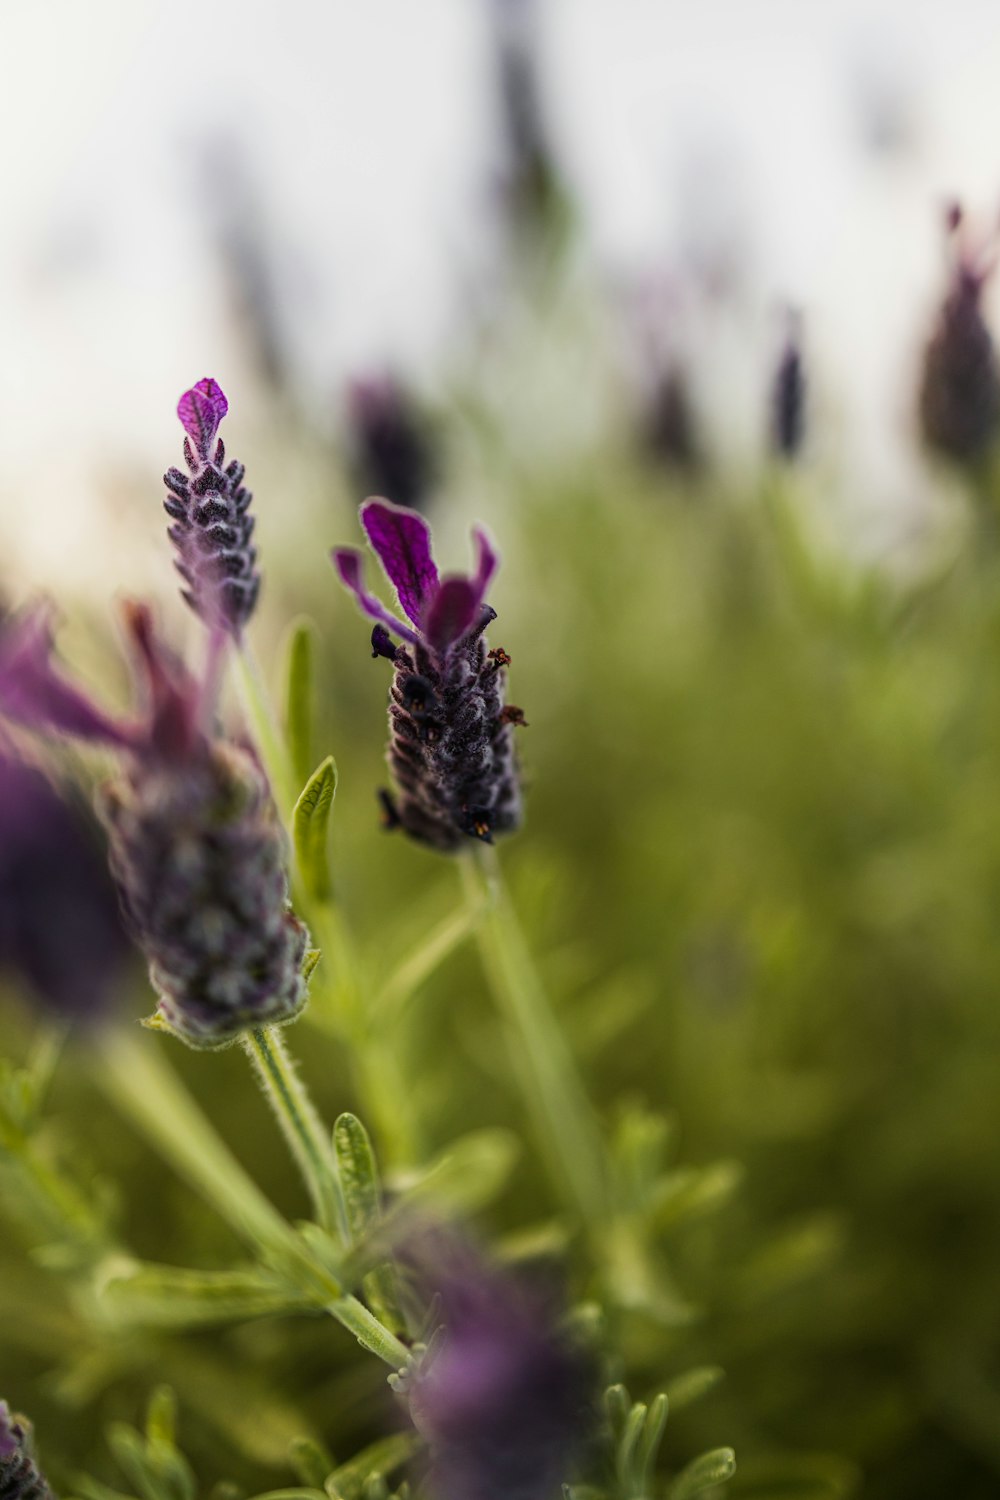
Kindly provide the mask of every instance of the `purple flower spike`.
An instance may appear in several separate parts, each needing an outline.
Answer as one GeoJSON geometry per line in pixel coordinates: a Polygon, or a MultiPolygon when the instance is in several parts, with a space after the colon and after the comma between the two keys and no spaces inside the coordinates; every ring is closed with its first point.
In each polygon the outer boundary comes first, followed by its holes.
{"type": "MultiPolygon", "coordinates": [[[[157,637],[147,607],[127,605],[124,620],[146,703],[133,725],[97,736],[89,719],[69,710],[54,713],[45,694],[52,672],[45,656],[38,669],[41,685],[28,681],[39,702],[12,694],[11,718],[105,741],[128,752],[119,771],[101,790],[100,808],[110,841],[110,860],[129,923],[148,963],[162,1018],[190,1045],[202,1048],[224,1046],[250,1027],[291,1021],[305,1005],[306,989],[301,970],[309,934],[289,907],[284,840],[265,775],[255,758],[243,748],[211,738],[201,723],[203,691],[157,637]]],[[[0,637],[0,662],[22,655],[0,637]]],[[[57,677],[72,706],[82,695],[57,677]]],[[[9,708],[0,668],[0,713],[9,708]]],[[[46,654],[52,645],[47,630],[44,634],[46,654]]]]}
{"type": "Polygon", "coordinates": [[[378,622],[371,636],[373,656],[391,658],[396,669],[390,697],[390,743],[388,755],[399,795],[398,806],[387,793],[381,794],[386,827],[403,827],[410,836],[443,851],[457,850],[470,836],[490,843],[495,834],[516,829],[520,820],[520,794],[511,726],[525,722],[520,710],[504,706],[506,652],[488,651],[482,633],[496,614],[484,601],[499,560],[484,530],[476,529],[477,564],[475,574],[439,577],[431,553],[429,528],[420,515],[374,498],[362,506],[362,523],[415,629],[402,623],[362,586],[362,558],[353,549],[339,549],[332,555],[340,577],[368,616],[378,622]],[[390,631],[405,643],[394,648],[390,631]]]}
{"type": "Polygon", "coordinates": [[[25,1418],[11,1413],[6,1401],[0,1401],[0,1495],[5,1500],[55,1500],[53,1493],[38,1467],[33,1450],[31,1427],[25,1418]]]}
{"type": "Polygon", "coordinates": [[[252,495],[243,485],[244,466],[234,459],[226,465],[224,444],[215,437],[229,406],[225,396],[215,380],[204,379],[182,396],[177,411],[187,434],[183,452],[189,473],[171,467],[163,477],[168,492],[163,505],[174,523],[167,532],[177,551],[176,566],[186,585],[183,598],[210,628],[224,629],[237,639],[256,608],[261,579],[256,566],[256,549],[250,544],[255,520],[249,513],[252,495]]]}

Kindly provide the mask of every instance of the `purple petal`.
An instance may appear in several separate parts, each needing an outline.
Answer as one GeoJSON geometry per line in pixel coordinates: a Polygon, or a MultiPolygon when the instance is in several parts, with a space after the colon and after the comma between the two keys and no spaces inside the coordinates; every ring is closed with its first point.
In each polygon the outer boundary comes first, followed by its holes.
{"type": "Polygon", "coordinates": [[[362,579],[363,559],[355,549],[335,549],[331,554],[331,558],[342,582],[355,596],[362,610],[371,618],[380,622],[403,639],[413,644],[419,643],[415,632],[394,617],[378,599],[364,590],[362,579]]]}
{"type": "Polygon", "coordinates": [[[148,606],[127,600],[122,607],[123,622],[133,656],[145,679],[148,698],[148,727],[144,736],[148,749],[167,760],[176,762],[188,758],[201,743],[198,727],[200,696],[198,686],[181,661],[162,644],[155,632],[151,611],[148,606]]]}
{"type": "Polygon", "coordinates": [[[462,576],[449,576],[442,580],[428,612],[423,632],[434,651],[443,652],[469,632],[478,620],[480,611],[480,597],[472,580],[462,576]]]}
{"type": "Polygon", "coordinates": [[[205,378],[181,396],[176,413],[202,461],[207,460],[219,425],[228,412],[228,401],[217,382],[210,378],[205,378]]]}
{"type": "Polygon", "coordinates": [[[423,609],[438,585],[438,575],[430,550],[430,528],[419,514],[379,498],[370,498],[361,506],[361,519],[370,542],[395,588],[402,608],[414,625],[421,628],[423,609]]]}
{"type": "Polygon", "coordinates": [[[39,604],[27,612],[0,637],[0,711],[13,720],[34,729],[54,729],[80,738],[125,748],[135,748],[137,736],[134,728],[105,714],[87,695],[58,673],[52,661],[52,610],[47,604],[39,604]]]}
{"type": "Polygon", "coordinates": [[[498,564],[498,559],[484,530],[476,528],[474,536],[478,552],[477,573],[471,578],[461,575],[449,576],[442,580],[430,603],[424,624],[424,633],[431,647],[439,652],[446,650],[467,634],[480,620],[484,596],[498,564]]]}

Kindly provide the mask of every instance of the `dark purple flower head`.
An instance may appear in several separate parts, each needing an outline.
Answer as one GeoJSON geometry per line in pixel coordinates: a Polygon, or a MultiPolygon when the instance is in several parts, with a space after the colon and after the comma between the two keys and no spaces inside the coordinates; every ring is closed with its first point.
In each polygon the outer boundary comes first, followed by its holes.
{"type": "Polygon", "coordinates": [[[347,390],[347,411],[354,469],[362,491],[388,494],[399,504],[420,510],[424,508],[435,476],[436,464],[429,431],[405,389],[396,379],[386,376],[354,380],[347,390]]]}
{"type": "Polygon", "coordinates": [[[39,1468],[34,1455],[30,1425],[26,1419],[11,1412],[6,1401],[0,1401],[0,1500],[56,1500],[39,1468]]]}
{"type": "Polygon", "coordinates": [[[805,437],[806,385],[801,342],[800,318],[790,311],[783,347],[774,373],[771,394],[770,431],[772,452],[781,458],[793,459],[800,453],[805,437]]]}
{"type": "Polygon", "coordinates": [[[374,497],[363,504],[360,517],[371,544],[395,588],[406,624],[364,589],[362,556],[352,549],[337,549],[332,556],[340,578],[376,625],[372,634],[373,655],[389,657],[396,667],[390,702],[390,761],[399,794],[398,806],[385,798],[390,826],[402,826],[411,836],[446,852],[460,846],[468,836],[490,841],[495,833],[516,829],[520,820],[520,797],[510,725],[523,721],[519,711],[504,707],[505,652],[487,652],[483,631],[496,614],[484,601],[498,561],[486,532],[476,528],[477,565],[474,574],[439,577],[432,555],[429,526],[419,514],[374,497]],[[404,643],[394,649],[392,634],[404,643]]]}
{"type": "Polygon", "coordinates": [[[11,758],[0,749],[0,970],[9,974],[55,1016],[88,1025],[105,1019],[124,978],[130,952],[97,830],[82,808],[65,799],[40,771],[11,758]]]}
{"type": "Polygon", "coordinates": [[[982,308],[983,291],[996,266],[993,248],[975,249],[967,238],[962,211],[952,204],[947,211],[945,228],[953,251],[950,285],[925,353],[919,396],[919,416],[922,435],[927,446],[958,464],[975,467],[996,445],[1000,432],[1000,372],[995,345],[982,308]]]}
{"type": "Polygon", "coordinates": [[[110,840],[111,863],[127,917],[148,962],[162,1017],[184,1040],[197,1047],[222,1046],[248,1027],[292,1020],[307,998],[301,972],[308,934],[289,907],[283,836],[263,770],[249,752],[211,737],[202,723],[202,690],[156,636],[148,608],[130,604],[124,619],[144,698],[143,710],[133,723],[112,719],[67,681],[51,663],[51,632],[29,614],[0,643],[0,712],[23,724],[100,741],[123,754],[119,773],[104,786],[99,802],[110,840]]]}
{"type": "Polygon", "coordinates": [[[228,401],[216,381],[205,378],[181,397],[177,413],[185,430],[184,455],[189,473],[171,467],[163,478],[168,491],[164,505],[174,524],[167,531],[177,551],[176,565],[186,585],[182,597],[211,628],[221,628],[238,638],[256,606],[261,578],[256,567],[256,549],[250,544],[255,520],[248,514],[252,496],[243,485],[244,466],[234,459],[226,466],[224,445],[217,437],[218,428],[228,411],[228,401]]]}
{"type": "Polygon", "coordinates": [[[559,1331],[551,1303],[504,1272],[485,1263],[471,1251],[435,1237],[417,1256],[427,1287],[439,1300],[442,1333],[412,1385],[410,1399],[413,1420],[430,1447],[434,1493],[444,1500],[547,1500],[558,1494],[589,1434],[592,1417],[592,1371],[589,1359],[559,1331]]]}

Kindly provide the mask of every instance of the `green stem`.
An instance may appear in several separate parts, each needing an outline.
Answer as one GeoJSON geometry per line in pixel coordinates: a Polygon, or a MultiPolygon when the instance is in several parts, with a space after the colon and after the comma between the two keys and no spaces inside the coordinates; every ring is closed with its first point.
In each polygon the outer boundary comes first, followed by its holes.
{"type": "Polygon", "coordinates": [[[351,1332],[363,1347],[376,1355],[394,1369],[401,1369],[409,1363],[411,1351],[393,1334],[355,1297],[347,1296],[330,1303],[327,1310],[347,1329],[351,1332]]]}
{"type": "Polygon", "coordinates": [[[392,1043],[391,1031],[364,1000],[365,984],[359,955],[338,909],[332,903],[313,908],[310,914],[324,957],[317,974],[323,990],[324,1017],[347,1041],[356,1087],[371,1122],[385,1162],[394,1166],[411,1166],[423,1158],[420,1134],[411,1102],[411,1092],[392,1043]]]}
{"type": "Polygon", "coordinates": [[[473,857],[463,856],[459,862],[467,901],[480,909],[477,939],[484,971],[495,1000],[517,1041],[521,1064],[519,1081],[556,1185],[567,1194],[591,1229],[600,1229],[608,1201],[605,1150],[598,1123],[505,889],[493,850],[482,850],[479,865],[473,857]],[[483,902],[484,886],[489,900],[483,902]]]}
{"type": "Polygon", "coordinates": [[[178,1080],[149,1045],[140,1045],[136,1038],[124,1032],[109,1039],[101,1052],[103,1065],[96,1074],[114,1104],[141,1129],[162,1155],[256,1250],[278,1251],[296,1271],[296,1281],[365,1347],[396,1370],[407,1363],[410,1352],[356,1297],[340,1295],[336,1280],[310,1255],[306,1245],[253,1183],[178,1080]]]}
{"type": "Polygon", "coordinates": [[[347,1212],[331,1146],[321,1120],[291,1059],[279,1030],[271,1026],[256,1028],[242,1036],[242,1043],[253,1064],[309,1191],[318,1222],[327,1230],[337,1232],[346,1246],[350,1239],[347,1212]]]}
{"type": "Polygon", "coordinates": [[[244,708],[270,782],[275,800],[285,825],[289,826],[297,795],[297,791],[291,759],[280,734],[255,660],[247,643],[243,642],[234,654],[236,675],[244,708]]]}

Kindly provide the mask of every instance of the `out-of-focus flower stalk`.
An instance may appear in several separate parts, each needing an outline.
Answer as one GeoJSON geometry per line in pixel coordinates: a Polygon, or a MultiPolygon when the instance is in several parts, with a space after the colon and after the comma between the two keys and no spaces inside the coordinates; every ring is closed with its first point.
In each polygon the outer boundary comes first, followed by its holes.
{"type": "Polygon", "coordinates": [[[599,1237],[606,1226],[608,1187],[606,1154],[597,1119],[530,952],[508,894],[495,851],[485,846],[466,854],[458,861],[466,899],[477,911],[476,936],[484,972],[495,1000],[517,1043],[518,1080],[557,1188],[569,1199],[593,1234],[599,1237]]]}

